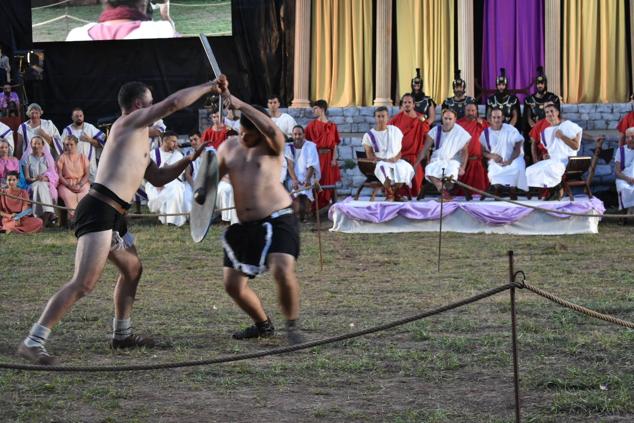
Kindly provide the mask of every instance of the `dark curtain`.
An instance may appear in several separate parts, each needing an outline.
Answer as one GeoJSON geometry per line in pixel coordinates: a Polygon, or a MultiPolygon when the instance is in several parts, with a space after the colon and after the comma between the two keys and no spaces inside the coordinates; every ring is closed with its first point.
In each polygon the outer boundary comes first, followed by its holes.
{"type": "Polygon", "coordinates": [[[267,96],[274,94],[279,96],[283,105],[290,103],[293,92],[293,54],[295,3],[293,0],[271,0],[267,1],[247,0],[232,0],[233,33],[239,64],[244,67],[244,71],[241,75],[241,82],[250,88],[251,97],[250,101],[261,104],[265,104],[267,96]]]}
{"type": "Polygon", "coordinates": [[[12,54],[17,50],[29,48],[32,43],[31,24],[31,0],[0,0],[0,45],[2,45],[4,53],[12,54]]]}
{"type": "MultiPolygon", "coordinates": [[[[83,107],[88,121],[94,123],[103,118],[116,115],[119,111],[116,101],[117,91],[123,83],[134,80],[145,82],[152,87],[155,100],[161,100],[178,89],[204,82],[213,76],[198,38],[151,40],[131,40],[96,42],[31,43],[31,27],[30,2],[22,0],[0,0],[0,23],[9,28],[0,29],[0,43],[4,44],[15,38],[18,48],[37,48],[45,51],[44,100],[45,118],[52,119],[60,129],[69,123],[71,111],[74,107],[83,107]],[[28,33],[28,39],[16,37],[28,33]]],[[[233,35],[229,37],[210,37],[210,42],[221,69],[230,79],[232,92],[247,101],[265,105],[268,93],[278,93],[285,104],[292,97],[293,75],[294,0],[232,0],[233,35]]],[[[166,123],[169,128],[185,134],[198,126],[198,109],[203,105],[202,101],[167,118],[166,123]]]]}

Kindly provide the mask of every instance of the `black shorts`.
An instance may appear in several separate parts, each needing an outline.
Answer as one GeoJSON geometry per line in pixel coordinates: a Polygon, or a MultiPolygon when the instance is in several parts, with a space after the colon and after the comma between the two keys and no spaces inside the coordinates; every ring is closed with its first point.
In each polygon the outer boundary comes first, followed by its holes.
{"type": "MultiPolygon", "coordinates": [[[[121,214],[111,206],[89,194],[88,193],[79,203],[76,209],[75,216],[75,236],[78,238],[85,234],[103,231],[111,229],[116,232],[122,237],[128,232],[126,216],[121,214]]],[[[95,183],[91,188],[119,203],[123,208],[128,209],[131,205],[122,200],[105,186],[95,183]]]]}
{"type": "Polygon", "coordinates": [[[237,269],[251,278],[266,271],[268,255],[272,253],[283,253],[291,255],[297,259],[300,253],[299,223],[295,215],[291,212],[274,218],[270,217],[257,221],[233,224],[225,232],[223,236],[224,266],[237,269]]]}

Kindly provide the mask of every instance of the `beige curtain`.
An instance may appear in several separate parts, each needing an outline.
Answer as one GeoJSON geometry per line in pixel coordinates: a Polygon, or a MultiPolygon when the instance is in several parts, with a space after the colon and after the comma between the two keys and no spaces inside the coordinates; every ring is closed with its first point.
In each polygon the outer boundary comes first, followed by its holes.
{"type": "Polygon", "coordinates": [[[313,0],[312,6],[311,100],[324,99],[332,106],[371,105],[373,100],[373,64],[372,59],[374,32],[374,23],[372,19],[372,0],[313,0]]]}
{"type": "Polygon", "coordinates": [[[574,103],[613,102],[627,102],[629,88],[628,79],[630,72],[630,62],[627,56],[626,39],[630,34],[626,33],[625,18],[628,11],[625,0],[564,0],[563,23],[563,50],[562,54],[563,98],[565,102],[574,103]]]}
{"type": "Polygon", "coordinates": [[[415,69],[420,67],[424,82],[424,91],[439,104],[451,94],[451,84],[454,74],[454,56],[455,42],[454,35],[455,9],[453,0],[396,0],[396,27],[394,31],[397,41],[397,92],[399,96],[411,90],[411,80],[415,75],[415,69]]]}

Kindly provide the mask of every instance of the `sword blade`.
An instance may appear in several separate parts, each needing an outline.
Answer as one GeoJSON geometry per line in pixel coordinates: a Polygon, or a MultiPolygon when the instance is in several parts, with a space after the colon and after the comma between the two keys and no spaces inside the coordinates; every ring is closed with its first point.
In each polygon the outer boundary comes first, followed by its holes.
{"type": "Polygon", "coordinates": [[[201,42],[209,63],[211,66],[212,70],[215,75],[215,78],[218,78],[221,74],[220,68],[207,38],[202,32],[199,36],[201,42]]]}

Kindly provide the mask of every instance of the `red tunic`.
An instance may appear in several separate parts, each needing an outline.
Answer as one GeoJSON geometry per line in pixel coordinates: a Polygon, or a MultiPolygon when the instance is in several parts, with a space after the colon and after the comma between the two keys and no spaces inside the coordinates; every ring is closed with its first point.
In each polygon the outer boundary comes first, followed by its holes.
{"type": "MultiPolygon", "coordinates": [[[[421,114],[417,112],[417,117],[410,117],[404,112],[400,112],[391,119],[387,124],[393,125],[399,128],[403,134],[401,153],[401,158],[414,166],[418,155],[424,146],[426,136],[430,129],[429,123],[420,119],[421,114]]],[[[416,197],[419,193],[423,184],[424,176],[424,167],[420,164],[415,167],[415,175],[412,181],[412,186],[410,191],[411,197],[416,197]]]]}
{"type": "MultiPolygon", "coordinates": [[[[31,216],[27,216],[23,217],[18,221],[13,220],[12,218],[3,216],[0,220],[0,229],[7,231],[5,232],[28,233],[37,232],[41,230],[43,226],[43,222],[41,219],[31,216]]],[[[18,213],[29,208],[29,196],[27,191],[18,189],[14,190],[8,189],[5,191],[12,196],[21,197],[22,199],[15,199],[4,196],[0,196],[0,210],[4,213],[18,213]]]]}
{"type": "MultiPolygon", "coordinates": [[[[339,134],[336,124],[329,122],[325,122],[315,119],[306,126],[305,133],[305,138],[315,143],[319,152],[320,165],[321,171],[320,185],[334,185],[341,179],[339,165],[332,166],[333,151],[340,142],[339,134]]],[[[333,190],[323,190],[318,195],[318,203],[320,208],[330,203],[333,194],[333,190]]]]}
{"type": "Polygon", "coordinates": [[[634,110],[626,115],[620,120],[618,125],[617,127],[618,131],[622,134],[625,134],[626,130],[631,127],[634,127],[634,110]]]}
{"type": "Polygon", "coordinates": [[[547,151],[546,147],[542,144],[541,139],[541,133],[547,128],[551,126],[551,125],[547,119],[543,119],[536,122],[536,123],[529,133],[529,137],[536,142],[538,152],[542,157],[547,151]]]}
{"type": "Polygon", "coordinates": [[[485,191],[489,186],[489,182],[486,169],[483,164],[482,147],[480,140],[480,136],[484,129],[488,127],[488,123],[485,121],[478,122],[477,118],[473,120],[466,117],[463,117],[456,122],[465,129],[472,137],[468,146],[468,160],[465,169],[465,174],[459,177],[459,181],[478,189],[485,191]]]}
{"type": "Polygon", "coordinates": [[[228,137],[228,128],[224,127],[219,130],[215,130],[213,126],[208,128],[203,132],[202,137],[202,141],[208,143],[206,144],[213,146],[217,150],[220,146],[228,137]]]}

